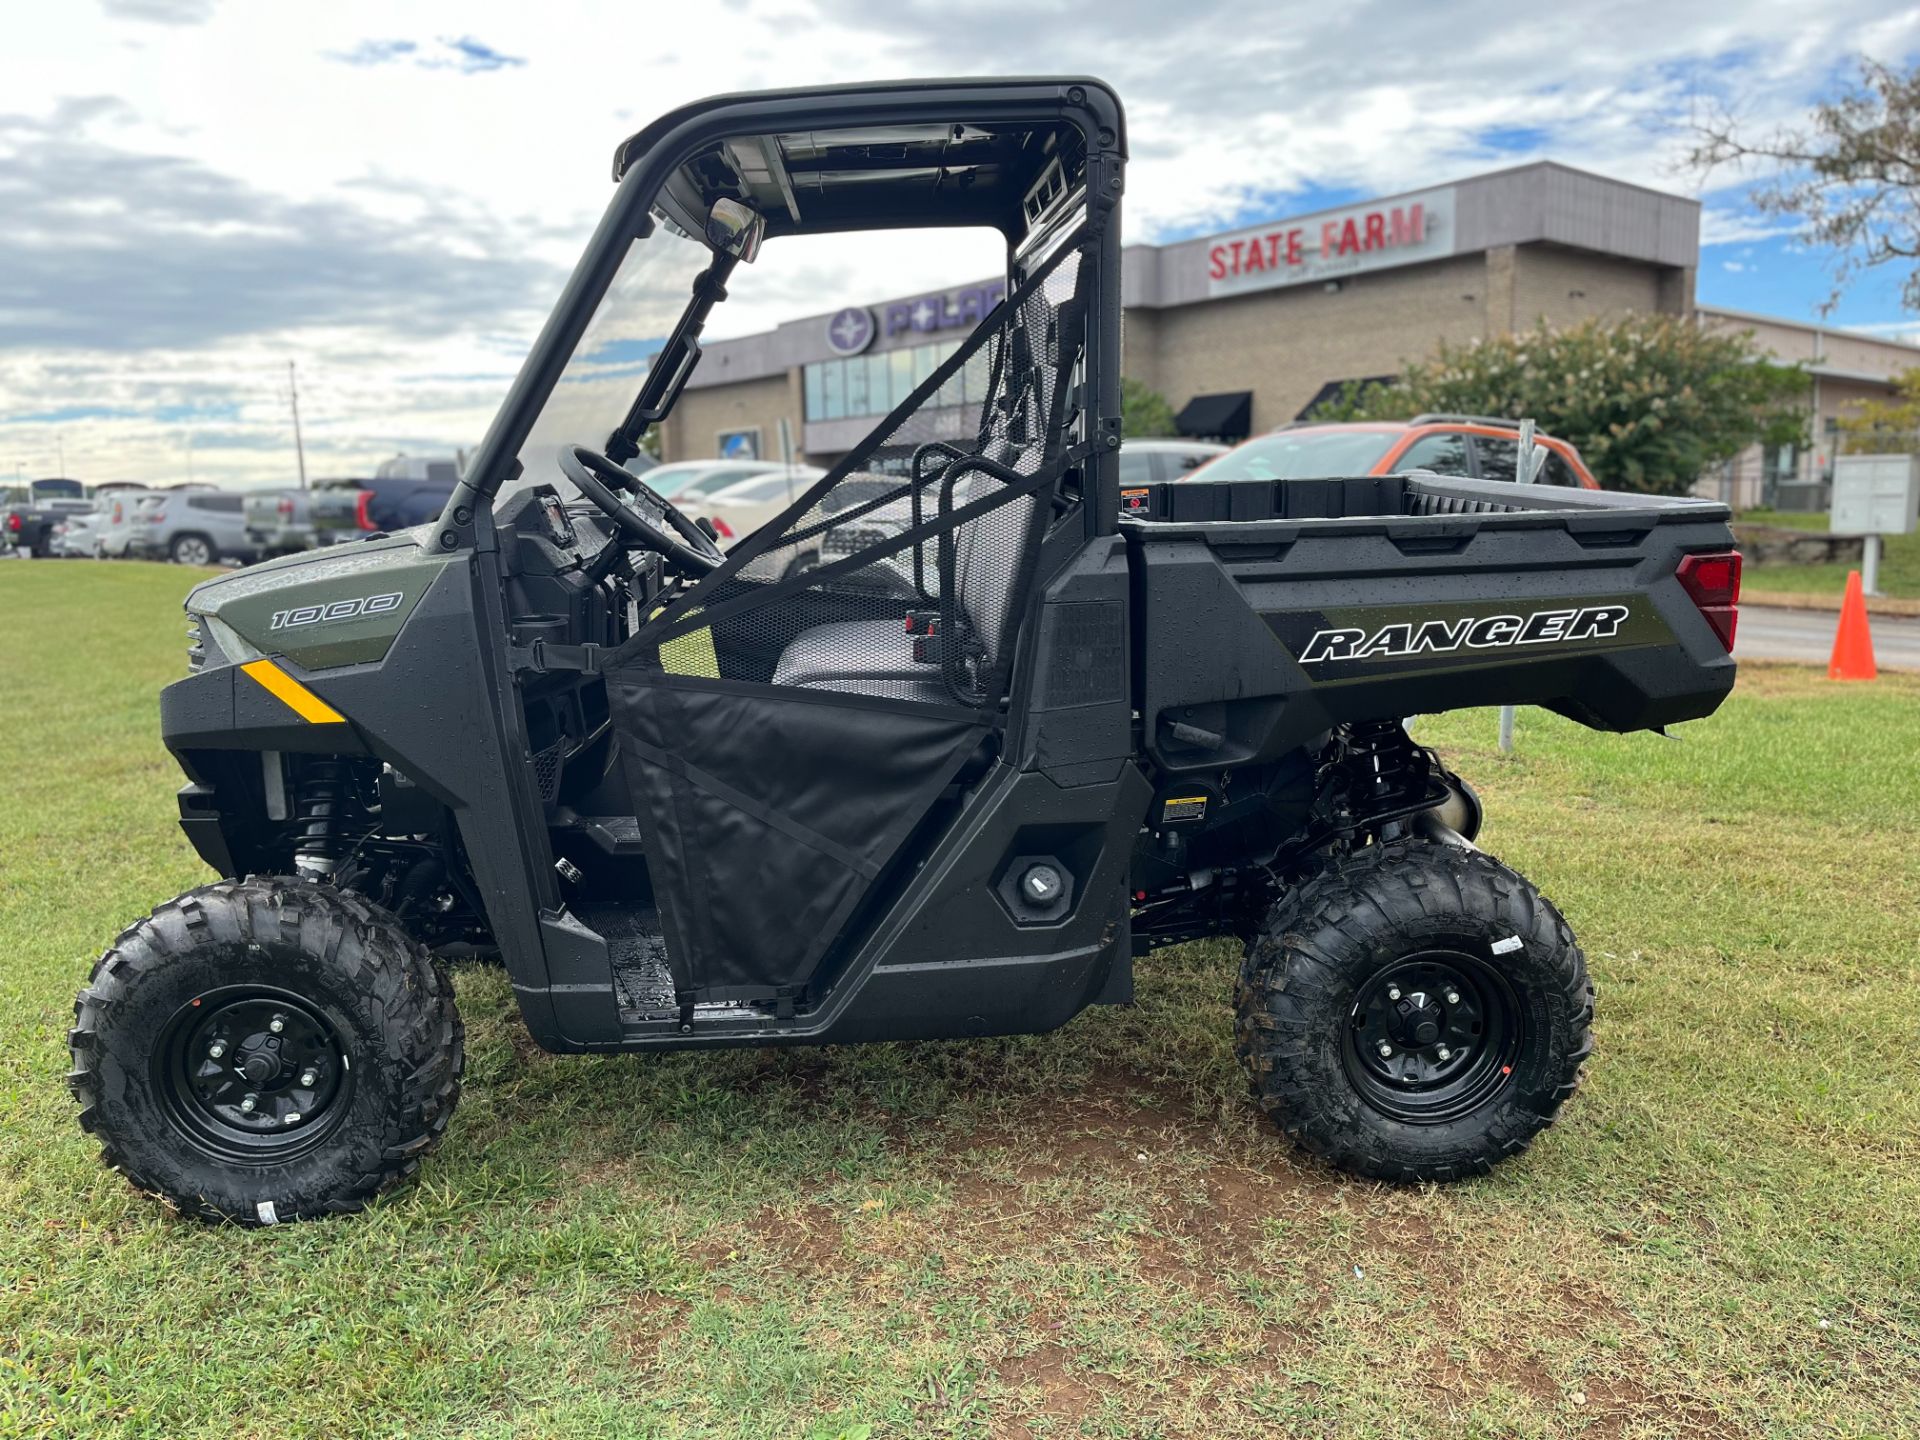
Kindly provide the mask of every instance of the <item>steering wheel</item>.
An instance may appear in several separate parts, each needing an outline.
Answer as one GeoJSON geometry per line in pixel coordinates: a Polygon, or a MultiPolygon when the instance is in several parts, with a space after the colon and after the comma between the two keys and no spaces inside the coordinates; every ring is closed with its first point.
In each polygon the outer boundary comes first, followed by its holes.
{"type": "Polygon", "coordinates": [[[569,480],[625,533],[633,547],[658,552],[675,572],[696,580],[721,566],[725,557],[712,538],[683,512],[606,455],[578,445],[562,445],[558,464],[569,480]],[[624,503],[613,490],[615,486],[633,496],[633,504],[624,503]]]}

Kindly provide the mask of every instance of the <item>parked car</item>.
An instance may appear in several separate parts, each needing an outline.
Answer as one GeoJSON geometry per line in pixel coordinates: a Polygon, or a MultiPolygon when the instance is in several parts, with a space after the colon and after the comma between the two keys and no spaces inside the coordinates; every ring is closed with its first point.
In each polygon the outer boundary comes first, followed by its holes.
{"type": "Polygon", "coordinates": [[[679,499],[674,502],[685,507],[689,499],[696,503],[692,507],[715,524],[722,550],[756,530],[787,507],[826,471],[814,466],[792,466],[763,471],[706,494],[679,499]]]}
{"type": "Polygon", "coordinates": [[[459,478],[451,462],[444,462],[445,468],[432,470],[420,477],[413,474],[322,480],[309,490],[260,492],[245,497],[245,526],[249,542],[265,555],[282,555],[361,538],[367,534],[398,531],[437,519],[459,478]]]}
{"type": "Polygon", "coordinates": [[[1190,472],[1229,450],[1229,446],[1215,442],[1176,438],[1143,437],[1124,441],[1119,458],[1119,482],[1124,487],[1182,479],[1190,472]]]}
{"type": "Polygon", "coordinates": [[[66,479],[44,479],[0,489],[0,546],[23,549],[35,557],[45,557],[51,554],[54,534],[70,515],[86,512],[92,507],[80,482],[66,479]]]}
{"type": "Polygon", "coordinates": [[[71,514],[55,528],[50,547],[50,554],[63,558],[94,558],[98,556],[102,529],[111,511],[111,497],[97,497],[88,511],[71,514]]]}
{"type": "MultiPolygon", "coordinates": [[[[1404,422],[1294,423],[1248,440],[1189,474],[1189,478],[1211,480],[1264,480],[1380,475],[1422,470],[1442,475],[1501,480],[1515,480],[1518,455],[1518,422],[1496,418],[1429,414],[1404,422]]],[[[1536,432],[1535,442],[1546,454],[1537,483],[1591,489],[1600,488],[1573,445],[1549,435],[1536,432]]]]}
{"type": "Polygon", "coordinates": [[[162,559],[185,565],[210,566],[226,559],[249,563],[260,558],[260,551],[247,537],[241,494],[195,490],[184,492],[159,492],[143,505],[128,540],[128,553],[135,558],[162,559]]]}
{"type": "MultiPolygon", "coordinates": [[[[643,479],[655,492],[691,513],[698,513],[699,506],[694,503],[744,481],[769,474],[784,474],[788,467],[778,462],[755,462],[708,459],[673,462],[656,466],[644,473],[643,479]]],[[[817,478],[821,471],[812,468],[811,474],[817,478]]],[[[809,467],[794,467],[796,472],[809,467]]]]}
{"type": "Polygon", "coordinates": [[[153,492],[121,490],[110,495],[102,521],[97,525],[96,552],[101,558],[125,558],[130,554],[132,538],[143,524],[142,511],[158,497],[153,492]]]}
{"type": "Polygon", "coordinates": [[[265,557],[296,553],[312,548],[316,543],[310,506],[311,497],[322,489],[337,486],[351,487],[356,490],[368,482],[359,479],[319,480],[314,490],[274,490],[250,492],[243,497],[243,513],[248,541],[265,557]]]}

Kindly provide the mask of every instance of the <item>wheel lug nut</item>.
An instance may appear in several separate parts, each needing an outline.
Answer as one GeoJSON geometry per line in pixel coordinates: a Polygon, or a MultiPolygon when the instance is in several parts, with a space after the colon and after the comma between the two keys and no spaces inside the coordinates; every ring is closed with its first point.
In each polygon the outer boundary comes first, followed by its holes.
{"type": "Polygon", "coordinates": [[[1460,1000],[1460,996],[1457,990],[1450,989],[1445,992],[1445,1000],[1449,1005],[1458,1004],[1460,1000]]]}
{"type": "Polygon", "coordinates": [[[223,1042],[216,1041],[208,1047],[208,1054],[211,1059],[217,1060],[223,1057],[226,1048],[223,1042]]]}
{"type": "Polygon", "coordinates": [[[310,1068],[301,1073],[299,1083],[304,1087],[311,1087],[315,1084],[317,1077],[316,1072],[310,1068]]]}
{"type": "Polygon", "coordinates": [[[290,1112],[284,1118],[284,1124],[290,1126],[299,1123],[302,1117],[300,1113],[296,1112],[290,1112]]]}
{"type": "Polygon", "coordinates": [[[285,1020],[283,1016],[275,1015],[269,1022],[268,1028],[272,1033],[279,1034],[285,1029],[285,1020]]]}
{"type": "Polygon", "coordinates": [[[1383,1058],[1390,1058],[1394,1053],[1392,1045],[1384,1040],[1379,1042],[1377,1048],[1379,1055],[1383,1058]]]}
{"type": "Polygon", "coordinates": [[[247,1094],[241,1099],[239,1107],[243,1113],[251,1113],[255,1110],[257,1103],[257,1097],[252,1094],[247,1094]]]}
{"type": "Polygon", "coordinates": [[[1437,1048],[1436,1055],[1438,1060],[1444,1062],[1450,1059],[1452,1053],[1448,1047],[1443,1045],[1437,1048]]]}
{"type": "Polygon", "coordinates": [[[1398,985],[1388,986],[1387,995],[1390,1001],[1398,1001],[1401,997],[1402,993],[1398,985]]]}

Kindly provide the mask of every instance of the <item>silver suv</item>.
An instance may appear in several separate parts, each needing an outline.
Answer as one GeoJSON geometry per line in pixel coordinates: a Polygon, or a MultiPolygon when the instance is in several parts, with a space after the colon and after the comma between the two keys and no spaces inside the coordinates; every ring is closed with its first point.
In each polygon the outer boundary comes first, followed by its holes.
{"type": "Polygon", "coordinates": [[[180,564],[207,566],[231,559],[248,564],[259,558],[259,550],[247,534],[242,495],[215,491],[167,491],[151,497],[141,509],[127,548],[130,555],[153,559],[167,559],[180,564]]]}

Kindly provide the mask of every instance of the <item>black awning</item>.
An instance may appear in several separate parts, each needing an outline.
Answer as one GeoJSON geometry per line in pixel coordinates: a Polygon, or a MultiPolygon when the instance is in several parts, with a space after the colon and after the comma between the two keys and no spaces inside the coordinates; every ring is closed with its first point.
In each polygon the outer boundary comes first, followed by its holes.
{"type": "Polygon", "coordinates": [[[1236,441],[1245,439],[1250,434],[1251,392],[1231,392],[1193,397],[1176,417],[1176,427],[1181,436],[1236,441]]]}
{"type": "Polygon", "coordinates": [[[1321,405],[1339,400],[1346,389],[1351,386],[1357,389],[1390,384],[1398,379],[1398,375],[1385,375],[1326,381],[1297,414],[1295,420],[1307,420],[1312,418],[1316,409],[1321,405]]]}

